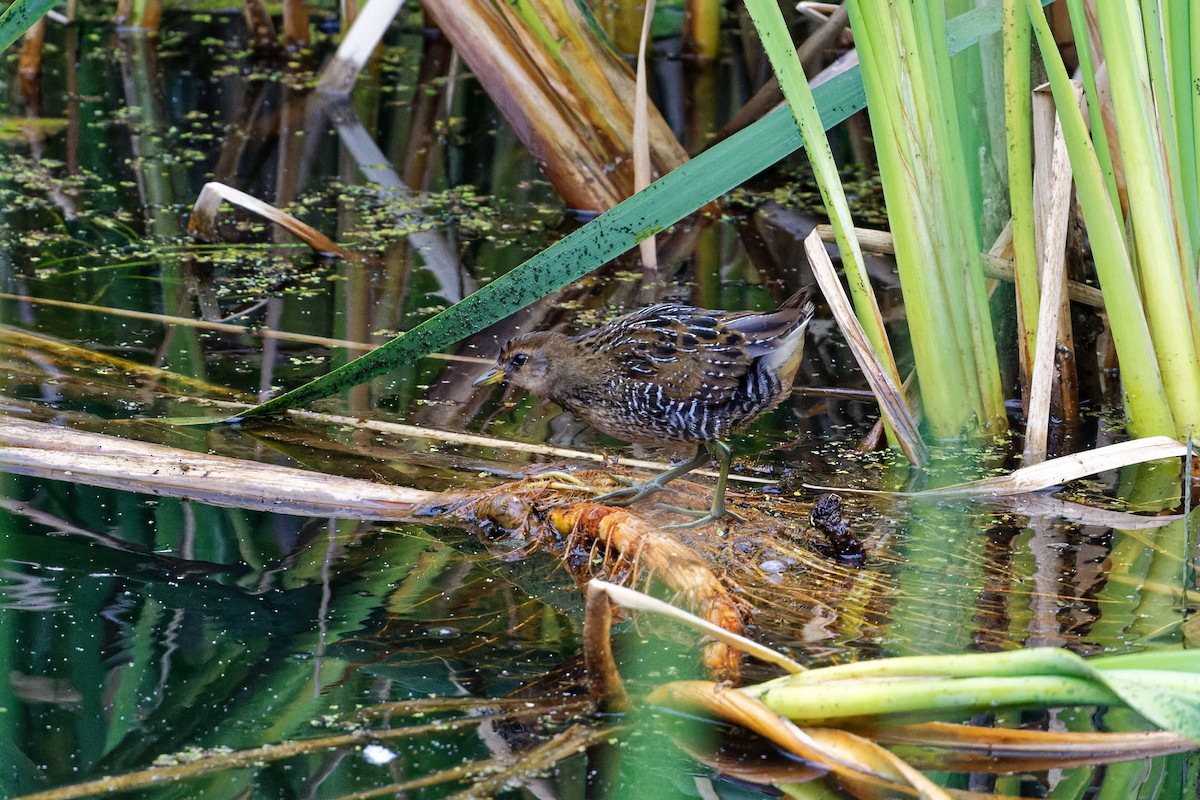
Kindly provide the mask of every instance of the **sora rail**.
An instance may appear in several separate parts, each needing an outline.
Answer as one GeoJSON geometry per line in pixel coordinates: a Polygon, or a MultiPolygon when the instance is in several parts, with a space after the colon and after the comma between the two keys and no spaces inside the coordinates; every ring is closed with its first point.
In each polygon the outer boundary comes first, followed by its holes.
{"type": "Polygon", "coordinates": [[[530,392],[550,399],[603,433],[635,443],[698,442],[694,457],[646,481],[602,495],[596,500],[623,505],[665,488],[667,483],[707,463],[710,453],[722,460],[712,508],[688,526],[717,520],[726,514],[724,495],[732,453],[725,440],[789,396],[801,357],[805,332],[814,310],[803,288],[772,312],[714,311],[673,303],[655,305],[615,319],[594,330],[573,337],[554,332],[535,332],[514,337],[502,348],[495,366],[474,383],[477,387],[507,380],[530,392]]]}

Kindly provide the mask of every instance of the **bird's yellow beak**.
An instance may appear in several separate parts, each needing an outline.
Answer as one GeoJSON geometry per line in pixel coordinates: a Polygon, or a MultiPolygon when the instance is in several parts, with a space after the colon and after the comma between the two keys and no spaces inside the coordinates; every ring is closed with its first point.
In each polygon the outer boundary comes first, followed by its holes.
{"type": "Polygon", "coordinates": [[[497,384],[505,380],[507,376],[501,365],[495,365],[487,372],[473,382],[473,386],[477,387],[497,384]]]}

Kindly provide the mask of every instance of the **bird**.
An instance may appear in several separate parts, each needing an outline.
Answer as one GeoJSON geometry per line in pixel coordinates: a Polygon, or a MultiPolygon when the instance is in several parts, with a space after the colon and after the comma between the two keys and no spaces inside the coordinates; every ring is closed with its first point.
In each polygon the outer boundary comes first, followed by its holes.
{"type": "Polygon", "coordinates": [[[815,310],[804,287],[770,312],[708,310],[679,303],[661,303],[629,313],[579,335],[542,331],[517,335],[502,346],[494,366],[474,382],[475,387],[507,382],[551,400],[601,432],[618,439],[642,444],[697,443],[695,456],[648,480],[598,496],[595,501],[623,507],[651,493],[669,489],[668,483],[708,463],[710,456],[720,458],[720,471],[711,507],[694,521],[671,527],[691,527],[718,520],[728,513],[723,500],[732,456],[727,439],[788,398],[800,362],[806,330],[815,310]]]}

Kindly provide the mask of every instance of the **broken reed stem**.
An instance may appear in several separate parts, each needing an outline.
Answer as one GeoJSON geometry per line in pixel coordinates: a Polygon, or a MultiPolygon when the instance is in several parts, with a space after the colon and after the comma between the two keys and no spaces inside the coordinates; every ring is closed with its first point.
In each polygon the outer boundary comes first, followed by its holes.
{"type": "Polygon", "coordinates": [[[667,617],[692,628],[698,632],[721,640],[733,647],[766,663],[773,664],[789,673],[796,674],[807,670],[802,665],[782,654],[752,640],[721,628],[684,610],[634,589],[593,578],[588,585],[589,596],[594,592],[602,592],[615,604],[626,609],[654,613],[667,617]]]}
{"type": "Polygon", "coordinates": [[[361,71],[378,46],[393,19],[398,15],[406,0],[369,0],[356,15],[334,56],[322,70],[317,85],[318,90],[327,94],[344,97],[349,95],[361,71]]]}
{"type": "Polygon", "coordinates": [[[592,580],[586,590],[586,603],[584,637],[585,670],[592,696],[596,698],[602,710],[617,711],[626,711],[630,709],[630,702],[614,660],[611,637],[612,609],[607,592],[592,580]]]}
{"type": "Polygon", "coordinates": [[[359,257],[349,252],[309,225],[300,221],[293,216],[253,196],[222,183],[211,180],[203,186],[196,199],[188,225],[189,234],[211,236],[215,228],[216,215],[223,201],[228,202],[260,216],[280,226],[315,250],[336,255],[347,260],[358,260],[359,257]]]}
{"type": "MultiPolygon", "coordinates": [[[[635,90],[635,100],[631,146],[634,168],[634,192],[640,192],[652,183],[652,163],[649,144],[650,104],[648,93],[648,66],[646,58],[647,45],[651,38],[651,25],[656,4],[654,0],[646,0],[638,49],[635,90]]],[[[658,266],[655,234],[651,234],[639,242],[639,249],[643,270],[656,270],[658,266]]]]}
{"type": "MultiPolygon", "coordinates": [[[[659,473],[672,465],[662,462],[624,457],[614,458],[605,453],[596,453],[552,446],[496,438],[479,435],[390,422],[294,409],[286,411],[286,416],[315,422],[319,424],[339,425],[357,429],[402,436],[437,440],[445,443],[495,448],[509,451],[603,463],[618,467],[651,470],[659,473]]],[[[752,484],[775,485],[778,481],[753,476],[729,475],[728,480],[752,484]]],[[[247,409],[250,405],[218,401],[204,401],[214,407],[228,409],[247,409]]],[[[700,469],[689,474],[717,478],[718,472],[700,469]]]]}
{"type": "MultiPolygon", "coordinates": [[[[1026,467],[1046,460],[1051,407],[1065,276],[1065,249],[1072,186],[1071,167],[1061,126],[1058,122],[1052,95],[1047,90],[1039,90],[1034,97],[1035,172],[1034,176],[1035,228],[1037,235],[1040,284],[1038,323],[1032,369],[1028,378],[1030,387],[1023,463],[1026,467]]],[[[1077,101],[1081,95],[1082,89],[1075,83],[1077,101]]]]}
{"type": "Polygon", "coordinates": [[[928,454],[919,432],[915,416],[908,404],[902,389],[893,378],[893,370],[889,369],[874,348],[850,304],[818,234],[815,231],[806,238],[804,245],[814,275],[828,304],[879,404],[886,425],[890,427],[898,445],[912,464],[921,468],[928,460],[928,454]]]}

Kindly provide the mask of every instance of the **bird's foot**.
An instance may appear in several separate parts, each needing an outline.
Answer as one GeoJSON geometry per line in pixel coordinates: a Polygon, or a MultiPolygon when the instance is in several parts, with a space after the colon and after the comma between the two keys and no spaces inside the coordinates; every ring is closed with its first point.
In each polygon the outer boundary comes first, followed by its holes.
{"type": "MultiPolygon", "coordinates": [[[[627,506],[648,495],[661,491],[678,492],[679,490],[654,480],[650,480],[640,483],[632,483],[628,486],[605,493],[593,498],[594,502],[615,506],[627,506]]],[[[623,480],[618,476],[612,476],[618,480],[623,480]]]]}
{"type": "Polygon", "coordinates": [[[684,515],[696,517],[693,521],[662,526],[665,529],[680,529],[698,527],[709,523],[718,521],[727,516],[731,517],[743,523],[748,522],[747,518],[729,509],[722,503],[706,510],[662,504],[658,507],[684,515]]]}
{"type": "Polygon", "coordinates": [[[699,467],[707,460],[708,456],[704,447],[699,447],[696,453],[690,460],[681,463],[664,472],[659,474],[644,482],[636,483],[622,476],[613,475],[614,480],[632,484],[593,498],[597,502],[620,506],[628,505],[649,494],[661,491],[677,492],[681,490],[666,485],[672,481],[699,467]]]}

